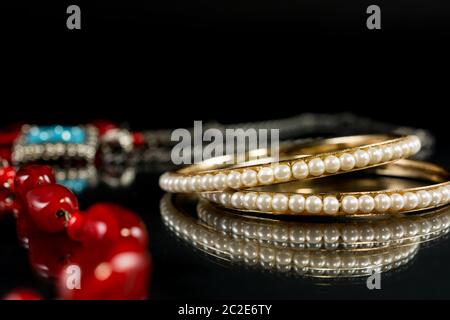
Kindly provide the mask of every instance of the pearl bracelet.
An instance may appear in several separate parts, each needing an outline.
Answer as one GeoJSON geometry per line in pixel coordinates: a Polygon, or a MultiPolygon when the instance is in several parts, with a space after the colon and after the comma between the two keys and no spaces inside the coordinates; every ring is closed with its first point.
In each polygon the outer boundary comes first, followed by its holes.
{"type": "MultiPolygon", "coordinates": [[[[161,189],[170,192],[187,192],[222,191],[228,189],[238,189],[275,184],[298,180],[305,180],[370,168],[388,163],[414,155],[421,149],[420,139],[415,136],[366,135],[364,136],[353,136],[321,140],[313,142],[290,147],[291,150],[281,150],[283,158],[278,162],[273,162],[273,158],[268,157],[251,162],[247,162],[234,166],[228,166],[223,164],[234,159],[230,156],[212,158],[202,163],[189,166],[176,172],[169,172],[162,175],[159,182],[161,189]]],[[[255,154],[268,154],[267,149],[251,151],[255,154]]]]}
{"type": "MultiPolygon", "coordinates": [[[[342,190],[334,190],[330,192],[305,192],[289,191],[289,184],[236,191],[212,192],[205,192],[201,194],[203,198],[225,207],[238,210],[271,214],[303,215],[363,215],[418,211],[443,206],[450,203],[450,190],[449,173],[444,169],[431,163],[409,160],[403,160],[373,170],[378,174],[404,178],[404,179],[419,178],[440,183],[411,188],[400,188],[396,185],[385,190],[350,192],[342,192],[342,190]],[[282,190],[284,192],[277,192],[277,188],[282,190]]],[[[377,178],[372,180],[376,182],[377,178]]]]}

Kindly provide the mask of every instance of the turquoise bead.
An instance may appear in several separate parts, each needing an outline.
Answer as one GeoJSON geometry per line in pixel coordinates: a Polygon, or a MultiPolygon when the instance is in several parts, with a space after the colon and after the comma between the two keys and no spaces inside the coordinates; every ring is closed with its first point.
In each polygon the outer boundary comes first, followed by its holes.
{"type": "Polygon", "coordinates": [[[80,194],[81,193],[88,187],[88,183],[86,179],[68,179],[66,180],[58,180],[57,183],[63,185],[69,189],[76,194],[80,194]]]}
{"type": "Polygon", "coordinates": [[[85,142],[86,138],[86,131],[78,126],[58,126],[48,126],[32,127],[26,136],[26,143],[29,144],[57,143],[69,143],[80,144],[85,142]]]}

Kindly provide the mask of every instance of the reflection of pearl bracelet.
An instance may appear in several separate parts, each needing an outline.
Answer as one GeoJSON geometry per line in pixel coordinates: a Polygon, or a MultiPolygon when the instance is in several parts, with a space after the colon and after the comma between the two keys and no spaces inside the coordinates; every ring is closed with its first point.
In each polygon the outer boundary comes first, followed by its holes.
{"type": "MultiPolygon", "coordinates": [[[[444,169],[431,163],[408,160],[402,160],[374,170],[377,174],[399,177],[406,179],[424,179],[439,183],[411,188],[399,188],[394,186],[385,190],[352,192],[343,192],[339,190],[333,190],[325,193],[321,191],[313,189],[313,192],[299,192],[295,189],[290,191],[288,185],[270,186],[233,192],[203,192],[202,197],[225,207],[244,211],[277,214],[337,215],[376,214],[394,212],[408,212],[433,208],[445,205],[450,202],[450,190],[449,173],[444,169]],[[283,191],[278,193],[277,188],[283,191]]],[[[355,182],[355,189],[359,188],[355,182]]]]}
{"type": "Polygon", "coordinates": [[[445,208],[423,216],[405,216],[399,219],[395,218],[390,219],[320,223],[308,222],[284,221],[269,219],[257,219],[253,217],[236,215],[229,211],[217,208],[202,200],[197,206],[197,212],[200,219],[210,227],[221,232],[245,239],[282,246],[286,246],[306,248],[324,248],[328,249],[351,248],[365,248],[382,247],[396,245],[403,245],[426,241],[448,231],[450,224],[450,209],[445,208]]]}
{"type": "Polygon", "coordinates": [[[170,195],[166,195],[161,201],[161,213],[165,224],[181,237],[195,246],[216,257],[238,262],[242,262],[247,265],[259,265],[269,269],[274,269],[286,272],[291,270],[303,275],[317,276],[348,277],[363,276],[370,274],[372,270],[387,271],[407,263],[418,252],[419,244],[413,243],[397,246],[397,245],[368,250],[321,250],[298,248],[287,248],[273,245],[254,240],[244,239],[225,234],[220,231],[205,226],[189,215],[181,212],[174,206],[170,195]]]}
{"type": "MultiPolygon", "coordinates": [[[[411,156],[420,150],[420,140],[415,136],[398,137],[387,135],[368,135],[364,136],[353,136],[321,140],[290,147],[288,151],[280,150],[280,161],[275,163],[273,158],[268,157],[255,161],[244,162],[236,166],[224,165],[224,163],[232,162],[235,157],[233,155],[213,158],[199,164],[189,166],[174,173],[167,173],[161,176],[160,181],[161,188],[169,192],[193,192],[225,190],[229,188],[238,189],[292,181],[316,178],[373,167],[411,156]]],[[[249,156],[262,154],[267,155],[269,151],[261,149],[250,151],[249,156]]]]}

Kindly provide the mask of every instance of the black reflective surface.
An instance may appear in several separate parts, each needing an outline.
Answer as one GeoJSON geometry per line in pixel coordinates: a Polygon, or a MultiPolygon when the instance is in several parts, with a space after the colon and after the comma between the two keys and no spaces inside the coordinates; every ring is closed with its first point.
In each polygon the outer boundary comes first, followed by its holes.
{"type": "MultiPolygon", "coordinates": [[[[151,298],[156,299],[198,299],[242,298],[273,299],[300,299],[323,298],[337,299],[348,298],[358,299],[369,298],[383,299],[400,298],[450,298],[450,249],[448,237],[444,237],[423,246],[409,263],[392,271],[382,274],[381,283],[381,290],[368,290],[366,286],[366,278],[343,280],[338,281],[308,278],[283,274],[278,272],[270,272],[228,263],[215,259],[181,240],[163,224],[160,212],[160,201],[163,193],[158,186],[158,174],[138,173],[134,182],[128,187],[112,188],[101,182],[93,189],[88,189],[80,195],[81,206],[85,207],[99,201],[110,201],[120,204],[137,212],[143,219],[147,225],[150,237],[150,245],[154,266],[151,288],[151,298]]],[[[16,238],[13,219],[3,219],[0,223],[0,295],[16,287],[33,287],[49,298],[53,297],[53,285],[34,276],[28,263],[25,249],[20,247],[16,238]]],[[[438,163],[449,163],[449,157],[438,149],[435,159],[438,163]]]]}

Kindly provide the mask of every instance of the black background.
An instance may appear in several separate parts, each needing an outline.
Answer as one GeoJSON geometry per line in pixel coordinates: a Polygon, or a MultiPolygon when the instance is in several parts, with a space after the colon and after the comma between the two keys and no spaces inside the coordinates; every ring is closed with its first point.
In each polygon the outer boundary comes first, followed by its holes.
{"type": "MultiPolygon", "coordinates": [[[[394,123],[428,128],[436,135],[439,148],[437,158],[441,163],[448,163],[448,52],[447,48],[450,32],[450,5],[445,1],[224,1],[91,1],[45,3],[30,1],[1,4],[0,22],[2,62],[1,79],[0,125],[16,121],[38,123],[86,122],[98,118],[129,122],[133,128],[189,127],[196,120],[218,120],[222,122],[235,122],[277,118],[305,112],[336,112],[349,111],[394,123]],[[79,4],[82,11],[82,31],[66,30],[65,10],[68,4],[79,4]],[[365,10],[369,4],[378,4],[382,11],[382,30],[367,31],[365,10]]],[[[85,206],[96,201],[112,199],[136,211],[143,216],[149,228],[155,265],[152,293],[155,298],[441,298],[450,296],[445,273],[449,266],[448,244],[431,248],[418,258],[411,272],[400,273],[378,293],[369,292],[364,286],[322,287],[312,283],[219,267],[179,245],[161,226],[158,205],[162,193],[156,185],[156,176],[142,176],[129,192],[100,189],[87,194],[82,200],[85,206]]],[[[2,222],[2,251],[9,259],[2,258],[2,293],[19,285],[33,286],[51,296],[51,286],[36,281],[27,267],[25,254],[15,243],[12,223],[2,222]]]]}

